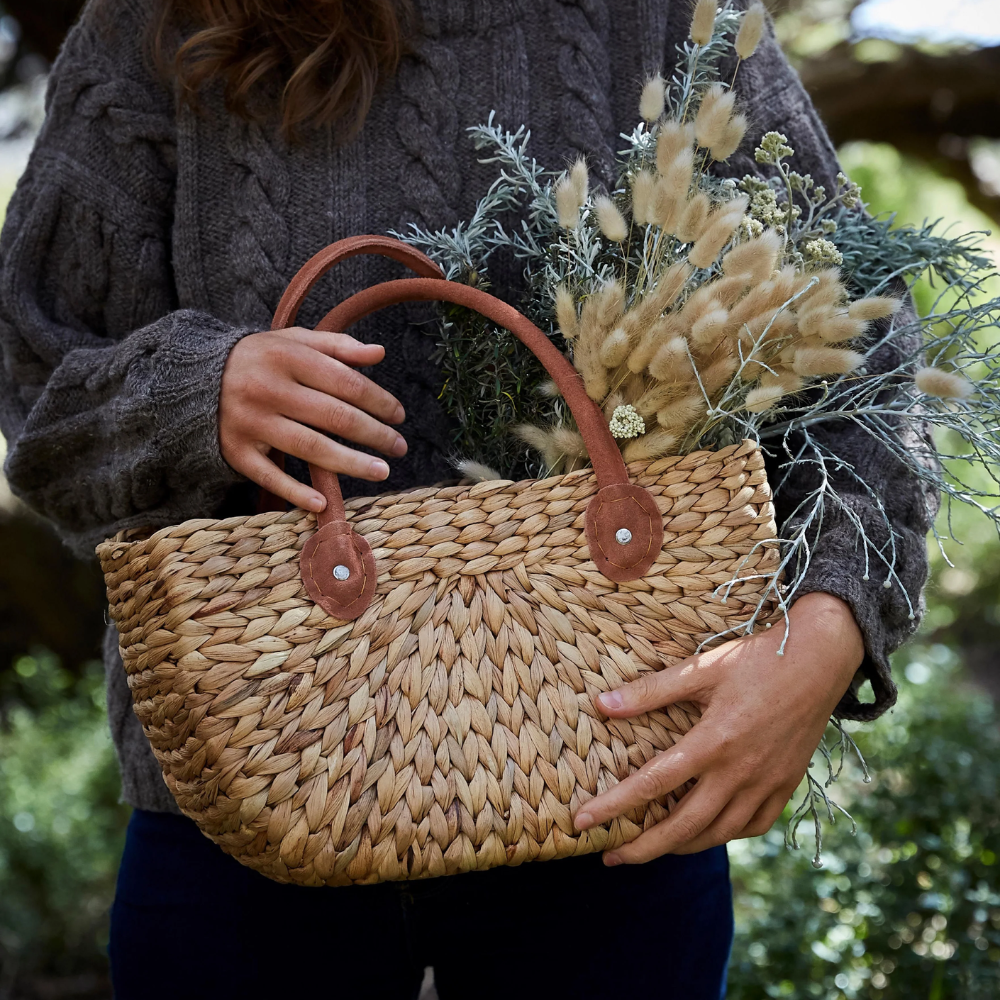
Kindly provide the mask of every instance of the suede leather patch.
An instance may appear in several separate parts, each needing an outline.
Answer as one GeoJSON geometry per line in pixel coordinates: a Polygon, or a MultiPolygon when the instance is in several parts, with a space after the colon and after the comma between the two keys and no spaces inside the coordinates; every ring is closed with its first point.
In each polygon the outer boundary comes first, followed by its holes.
{"type": "Polygon", "coordinates": [[[612,581],[620,583],[638,579],[645,575],[656,560],[663,543],[663,529],[662,516],[652,496],[643,488],[630,484],[612,484],[599,490],[588,506],[585,519],[585,527],[591,558],[601,573],[612,581]],[[616,538],[621,529],[627,529],[632,538],[625,545],[616,538]]]}
{"type": "Polygon", "coordinates": [[[355,620],[368,608],[374,595],[376,584],[376,568],[370,545],[367,540],[353,531],[345,521],[335,521],[323,525],[304,545],[300,559],[301,576],[309,597],[333,617],[346,621],[355,620]],[[350,575],[344,580],[337,579],[333,571],[340,566],[346,566],[350,575]]]}

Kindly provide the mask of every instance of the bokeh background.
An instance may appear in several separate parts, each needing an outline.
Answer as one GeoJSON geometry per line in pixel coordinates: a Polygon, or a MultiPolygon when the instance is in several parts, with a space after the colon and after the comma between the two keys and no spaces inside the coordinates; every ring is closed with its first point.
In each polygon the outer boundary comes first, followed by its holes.
{"type": "MultiPolygon", "coordinates": [[[[928,616],[918,640],[895,658],[902,698],[889,717],[852,730],[872,769],[870,784],[850,762],[831,793],[857,820],[856,836],[843,817],[825,832],[822,869],[813,867],[814,843],[806,835],[798,852],[783,847],[783,823],[765,837],[732,845],[738,928],[729,995],[740,1000],[770,997],[891,1000],[1000,998],[1000,728],[993,698],[1000,694],[1000,543],[985,519],[961,511],[953,526],[963,544],[934,550],[928,616]]],[[[0,478],[0,1000],[49,1000],[110,998],[106,969],[107,915],[129,810],[118,802],[118,780],[104,714],[102,670],[97,658],[104,617],[102,584],[95,566],[73,561],[46,526],[18,504],[0,478]]],[[[1000,223],[1000,1],[983,0],[769,0],[782,43],[793,60],[873,213],[894,213],[901,224],[942,217],[964,230],[978,230],[996,260],[1000,241],[989,233],[1000,223]]],[[[0,10],[0,215],[20,174],[41,121],[47,69],[81,4],[78,0],[3,0],[0,10]]],[[[917,302],[929,300],[930,288],[917,288],[917,302]]]]}

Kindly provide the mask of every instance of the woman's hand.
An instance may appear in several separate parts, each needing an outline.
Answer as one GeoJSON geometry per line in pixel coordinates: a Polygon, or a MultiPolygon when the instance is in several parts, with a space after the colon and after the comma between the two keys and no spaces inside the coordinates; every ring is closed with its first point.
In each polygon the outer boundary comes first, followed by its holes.
{"type": "Polygon", "coordinates": [[[219,437],[222,456],[230,466],[270,492],[302,508],[318,512],[327,504],[323,494],[281,471],[267,456],[272,447],[328,470],[372,481],[382,481],[390,474],[387,463],[333,441],[320,430],[375,449],[390,457],[400,457],[408,451],[404,438],[388,424],[402,423],[405,413],[397,399],[354,369],[379,363],[384,357],[384,347],[363,344],[348,335],[291,328],[254,334],[241,339],[231,351],[223,372],[219,406],[219,437]]]}
{"type": "Polygon", "coordinates": [[[796,601],[789,613],[791,628],[783,657],[776,654],[786,630],[779,624],[766,632],[733,641],[598,697],[599,707],[611,717],[628,718],[680,701],[694,702],[703,712],[701,719],[680,741],[614,787],[584,804],[574,817],[578,829],[587,829],[670,792],[696,776],[699,780],[667,818],[632,842],[605,854],[605,864],[642,863],[667,853],[690,854],[736,839],[761,835],[770,829],[798,785],[823,734],[830,715],[850,683],[864,656],[863,638],[846,603],[826,593],[811,593],[796,601]]]}

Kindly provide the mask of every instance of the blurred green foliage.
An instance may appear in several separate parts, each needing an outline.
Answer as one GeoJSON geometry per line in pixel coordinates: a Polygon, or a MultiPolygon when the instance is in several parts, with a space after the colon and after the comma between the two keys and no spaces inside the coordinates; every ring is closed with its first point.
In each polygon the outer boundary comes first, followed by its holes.
{"type": "Polygon", "coordinates": [[[0,677],[0,995],[22,996],[13,986],[42,977],[79,976],[83,971],[104,974],[107,920],[129,809],[118,802],[120,786],[105,712],[103,666],[90,661],[77,676],[62,668],[52,653],[20,656],[0,677]]]}
{"type": "Polygon", "coordinates": [[[738,1000],[783,996],[797,1000],[912,1000],[978,1000],[1000,996],[1000,727],[991,699],[964,683],[956,655],[945,646],[914,646],[896,661],[902,695],[894,713],[854,734],[875,776],[870,786],[862,783],[854,767],[837,795],[859,823],[856,837],[841,819],[825,838],[822,871],[813,869],[809,843],[796,853],[785,849],[780,826],[764,837],[731,845],[739,930],[732,963],[730,997],[738,1000]]]}

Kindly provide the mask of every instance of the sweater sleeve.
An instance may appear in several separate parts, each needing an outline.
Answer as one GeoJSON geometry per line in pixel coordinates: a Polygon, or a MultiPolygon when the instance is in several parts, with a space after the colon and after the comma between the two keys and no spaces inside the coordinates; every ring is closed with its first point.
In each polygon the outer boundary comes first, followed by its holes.
{"type": "Polygon", "coordinates": [[[173,97],[143,62],[144,5],[136,0],[115,4],[88,5],[55,62],[46,99],[46,121],[10,205],[0,240],[0,428],[9,443],[5,469],[12,490],[30,507],[53,522],[66,542],[81,556],[91,557],[95,543],[123,528],[163,525],[210,514],[230,484],[241,479],[220,456],[217,429],[218,395],[223,367],[231,348],[246,332],[198,310],[178,309],[170,259],[175,151],[173,97]]]}
{"type": "MultiPolygon", "coordinates": [[[[839,498],[825,501],[820,531],[809,530],[810,565],[796,588],[795,597],[822,590],[847,602],[864,636],[866,657],[851,687],[836,710],[837,717],[870,721],[895,704],[897,692],[891,677],[889,657],[917,628],[923,609],[922,591],[928,574],[927,536],[939,499],[927,491],[922,481],[859,424],[844,421],[813,428],[813,439],[834,458],[830,485],[839,498]],[[874,703],[859,701],[858,689],[867,677],[875,695],[874,703]],[[857,526],[862,525],[870,543],[866,552],[857,526]]],[[[796,152],[791,165],[801,173],[809,173],[830,192],[835,189],[839,166],[834,148],[794,69],[787,63],[769,27],[756,54],[741,65],[736,80],[737,95],[752,121],[742,152],[726,165],[734,177],[761,172],[751,153],[763,133],[772,130],[783,132],[796,152]]],[[[806,460],[786,469],[787,455],[776,454],[768,462],[772,485],[780,484],[775,503],[782,538],[790,538],[802,524],[796,508],[820,483],[817,467],[806,460]]],[[[866,369],[874,374],[891,370],[920,349],[918,344],[884,346],[867,360],[866,369]]],[[[902,439],[910,452],[928,463],[934,461],[934,448],[925,429],[898,428],[902,439]]],[[[885,333],[884,325],[873,330],[874,338],[885,333]]],[[[896,322],[913,318],[902,313],[896,322]]]]}

